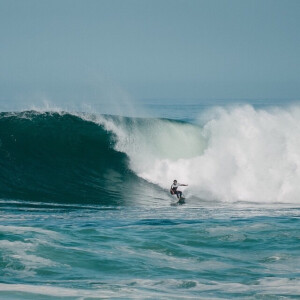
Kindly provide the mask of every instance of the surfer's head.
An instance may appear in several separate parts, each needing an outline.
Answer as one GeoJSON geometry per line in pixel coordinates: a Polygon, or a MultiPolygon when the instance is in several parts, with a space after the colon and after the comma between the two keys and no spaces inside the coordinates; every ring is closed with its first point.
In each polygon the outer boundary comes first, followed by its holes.
{"type": "Polygon", "coordinates": [[[177,180],[174,180],[173,183],[176,184],[177,182],[177,180]]]}

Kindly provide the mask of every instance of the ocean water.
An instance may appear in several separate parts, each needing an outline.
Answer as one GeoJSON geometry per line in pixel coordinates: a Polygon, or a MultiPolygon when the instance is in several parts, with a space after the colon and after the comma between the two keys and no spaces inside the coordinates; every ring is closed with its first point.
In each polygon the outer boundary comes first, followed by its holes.
{"type": "Polygon", "coordinates": [[[56,109],[0,112],[0,299],[245,299],[300,299],[300,105],[281,102],[260,104],[253,102],[227,105],[221,101],[215,105],[207,103],[184,105],[154,102],[146,104],[147,115],[126,116],[88,112],[69,111],[56,109]],[[180,203],[168,193],[174,179],[189,186],[182,188],[185,198],[185,203],[180,203]]]}

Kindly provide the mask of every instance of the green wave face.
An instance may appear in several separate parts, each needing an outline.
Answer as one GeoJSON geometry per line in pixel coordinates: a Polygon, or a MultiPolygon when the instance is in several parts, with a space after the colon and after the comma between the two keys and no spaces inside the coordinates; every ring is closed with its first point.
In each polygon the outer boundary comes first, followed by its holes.
{"type": "Polygon", "coordinates": [[[14,199],[61,202],[114,204],[122,202],[126,197],[125,192],[128,186],[139,180],[127,167],[128,161],[126,154],[114,150],[115,139],[113,134],[107,131],[100,125],[84,120],[79,117],[70,114],[46,113],[38,113],[32,111],[19,113],[0,113],[0,197],[6,199],[14,199]]]}

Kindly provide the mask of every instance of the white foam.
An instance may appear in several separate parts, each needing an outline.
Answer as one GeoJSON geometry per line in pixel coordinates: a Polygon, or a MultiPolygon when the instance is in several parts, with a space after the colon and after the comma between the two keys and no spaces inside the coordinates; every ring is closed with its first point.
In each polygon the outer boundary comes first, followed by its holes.
{"type": "Polygon", "coordinates": [[[216,108],[205,116],[206,122],[203,127],[160,120],[145,125],[133,124],[129,127],[125,122],[116,124],[111,120],[102,120],[107,129],[115,133],[117,137],[116,150],[124,152],[130,157],[130,166],[140,177],[167,189],[175,178],[180,182],[190,184],[186,194],[192,194],[208,200],[260,202],[261,203],[300,203],[300,106],[294,106],[287,109],[256,110],[250,105],[239,107],[225,108],[216,108]]]}
{"type": "MultiPolygon", "coordinates": [[[[17,241],[12,242],[7,240],[0,240],[0,249],[4,254],[4,259],[7,261],[17,261],[25,267],[25,271],[31,271],[44,266],[54,266],[58,264],[48,259],[27,253],[36,250],[38,243],[29,241],[25,242],[17,241]]],[[[9,263],[8,266],[9,269],[9,263]]]]}
{"type": "MultiPolygon", "coordinates": [[[[97,298],[95,299],[113,297],[122,298],[139,299],[143,298],[154,297],[162,299],[165,295],[167,291],[156,291],[150,284],[150,290],[140,290],[139,287],[140,286],[136,287],[129,284],[126,285],[127,282],[121,282],[118,284],[113,283],[104,285],[103,283],[99,284],[99,288],[95,289],[81,289],[43,285],[15,284],[8,284],[0,283],[0,292],[20,292],[32,294],[52,296],[53,297],[80,297],[81,299],[90,298],[97,298]]],[[[149,288],[149,284],[153,283],[153,281],[147,280],[142,281],[138,280],[134,282],[139,284],[142,282],[146,289],[149,288]]],[[[180,291],[172,292],[168,291],[168,297],[171,297],[173,299],[178,299],[178,292],[180,291]]],[[[184,298],[187,299],[194,299],[194,296],[185,295],[184,298]]],[[[157,285],[154,284],[154,285],[157,290],[157,285]]]]}
{"type": "Polygon", "coordinates": [[[253,296],[267,295],[278,296],[299,295],[299,280],[286,278],[263,278],[252,284],[246,284],[230,282],[221,282],[205,280],[199,280],[195,279],[191,280],[165,279],[158,280],[140,279],[122,280],[117,282],[102,282],[98,284],[93,284],[94,289],[80,289],[47,285],[11,284],[0,283],[0,292],[12,292],[51,296],[54,297],[94,297],[98,298],[109,297],[127,298],[136,299],[153,297],[162,299],[166,297],[174,299],[195,299],[195,292],[202,294],[204,298],[198,297],[200,299],[206,299],[209,291],[209,299],[214,299],[210,292],[221,292],[225,295],[235,293],[239,294],[247,292],[248,294],[253,293],[253,296]],[[191,294],[187,294],[187,289],[191,290],[191,294]]]}
{"type": "Polygon", "coordinates": [[[60,236],[61,235],[56,232],[49,230],[36,227],[24,226],[16,226],[0,225],[0,232],[10,232],[16,234],[23,234],[29,232],[39,233],[42,234],[47,235],[48,239],[50,237],[57,239],[60,237],[60,236]]]}
{"type": "MultiPolygon", "coordinates": [[[[81,296],[90,297],[97,296],[97,291],[89,290],[67,288],[59,287],[44,285],[39,285],[17,284],[6,284],[0,283],[0,291],[13,292],[20,292],[51,296],[56,297],[77,297],[81,296]]],[[[101,292],[102,297],[103,296],[109,296],[113,293],[111,292],[107,291],[105,292],[101,292]]]]}

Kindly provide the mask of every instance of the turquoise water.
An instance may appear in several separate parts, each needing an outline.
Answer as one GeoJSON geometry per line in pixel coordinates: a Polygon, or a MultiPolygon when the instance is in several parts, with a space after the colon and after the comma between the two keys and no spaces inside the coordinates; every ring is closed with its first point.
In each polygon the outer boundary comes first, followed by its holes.
{"type": "Polygon", "coordinates": [[[0,286],[2,299],[53,299],[57,298],[90,299],[105,297],[122,298],[175,298],[242,298],[250,297],[264,298],[299,297],[299,209],[287,208],[274,209],[270,208],[198,207],[192,205],[176,206],[160,205],[153,203],[146,207],[54,207],[50,205],[14,202],[2,204],[1,233],[1,282],[0,286]]]}
{"type": "Polygon", "coordinates": [[[298,107],[256,108],[250,105],[226,108],[213,108],[204,112],[203,107],[187,106],[185,110],[172,106],[168,108],[157,105],[150,108],[158,114],[153,118],[128,118],[90,114],[59,112],[40,112],[2,113],[0,119],[0,177],[0,208],[0,299],[7,299],[211,299],[298,299],[300,294],[300,223],[299,188],[300,168],[298,107]],[[183,190],[186,197],[185,204],[178,204],[167,191],[174,178],[190,185],[183,190]]]}

